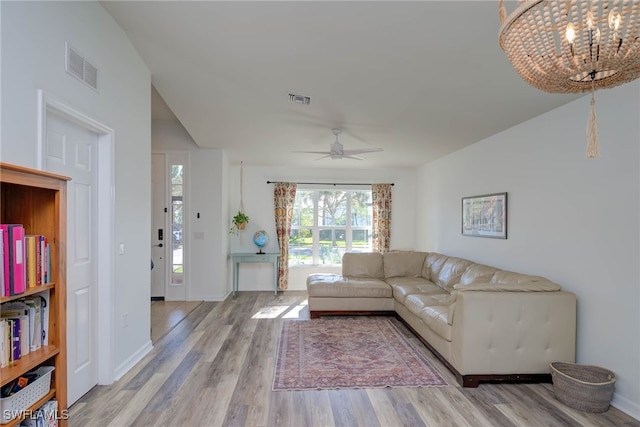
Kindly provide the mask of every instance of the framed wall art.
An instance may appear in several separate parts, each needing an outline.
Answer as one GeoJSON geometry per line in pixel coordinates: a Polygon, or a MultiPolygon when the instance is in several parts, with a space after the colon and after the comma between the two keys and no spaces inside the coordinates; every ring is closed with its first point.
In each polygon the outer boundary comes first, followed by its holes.
{"type": "Polygon", "coordinates": [[[462,235],[503,239],[507,239],[507,192],[467,197],[462,197],[462,235]]]}

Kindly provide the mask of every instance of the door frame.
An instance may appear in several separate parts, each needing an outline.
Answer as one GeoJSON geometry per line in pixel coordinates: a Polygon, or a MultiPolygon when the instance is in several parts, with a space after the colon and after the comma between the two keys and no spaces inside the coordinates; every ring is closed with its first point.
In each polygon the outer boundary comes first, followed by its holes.
{"type": "Polygon", "coordinates": [[[103,123],[90,117],[56,98],[40,88],[38,92],[37,162],[38,168],[42,170],[45,163],[46,120],[48,114],[55,114],[91,131],[98,135],[97,154],[98,169],[97,174],[97,278],[97,296],[100,303],[98,304],[97,345],[98,384],[105,385],[112,384],[115,378],[114,315],[115,310],[114,291],[114,266],[113,247],[115,228],[115,218],[114,149],[115,131],[103,123]]]}
{"type": "MultiPolygon", "coordinates": [[[[169,208],[171,204],[171,190],[169,165],[173,163],[172,159],[178,157],[182,157],[185,172],[183,178],[184,191],[183,196],[183,214],[185,219],[183,226],[183,262],[184,268],[183,282],[182,286],[171,286],[172,281],[171,274],[173,266],[168,261],[173,259],[173,253],[170,258],[168,254],[171,249],[166,246],[165,257],[165,280],[164,301],[190,301],[191,288],[189,284],[190,268],[190,251],[188,248],[190,244],[189,234],[190,226],[190,152],[185,150],[152,150],[152,154],[161,154],[165,156],[164,166],[165,172],[164,193],[165,200],[164,201],[166,207],[169,208]]],[[[165,219],[165,228],[169,237],[172,221],[168,215],[165,219]]]]}

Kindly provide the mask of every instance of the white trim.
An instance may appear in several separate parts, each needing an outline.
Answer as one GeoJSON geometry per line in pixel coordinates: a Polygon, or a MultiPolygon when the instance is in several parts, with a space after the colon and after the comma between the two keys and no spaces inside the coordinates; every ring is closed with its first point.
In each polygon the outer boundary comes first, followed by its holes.
{"type": "Polygon", "coordinates": [[[150,340],[135,352],[131,356],[115,369],[114,376],[114,381],[117,381],[121,378],[139,362],[148,354],[150,353],[153,348],[152,340],[150,340]]]}
{"type": "Polygon", "coordinates": [[[113,247],[115,228],[114,222],[115,218],[114,208],[115,204],[114,164],[115,152],[115,131],[104,124],[84,114],[40,89],[38,93],[38,130],[37,163],[39,169],[43,169],[45,163],[44,158],[44,151],[46,132],[46,120],[48,112],[58,115],[98,134],[98,225],[97,229],[98,271],[98,352],[97,356],[99,384],[110,384],[114,381],[115,345],[114,333],[115,305],[113,296],[115,284],[113,247]]]}
{"type": "Polygon", "coordinates": [[[640,421],[640,404],[632,401],[614,392],[611,404],[614,407],[634,418],[640,421]]]}

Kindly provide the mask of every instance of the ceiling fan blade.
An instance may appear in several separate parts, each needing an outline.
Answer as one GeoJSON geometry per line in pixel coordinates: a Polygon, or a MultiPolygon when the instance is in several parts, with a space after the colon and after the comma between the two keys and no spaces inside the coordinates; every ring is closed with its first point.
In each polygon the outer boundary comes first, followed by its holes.
{"type": "Polygon", "coordinates": [[[344,154],[363,154],[365,153],[380,152],[384,150],[381,148],[372,148],[366,149],[349,149],[343,150],[344,154]]]}
{"type": "Polygon", "coordinates": [[[324,155],[324,156],[314,159],[316,160],[320,160],[322,159],[331,157],[331,155],[324,155]]]}
{"type": "Polygon", "coordinates": [[[324,151],[292,151],[292,153],[300,153],[317,154],[330,155],[331,153],[332,152],[324,151]]]}
{"type": "Polygon", "coordinates": [[[345,154],[340,158],[350,159],[361,160],[365,160],[364,158],[357,156],[349,154],[345,154]]]}

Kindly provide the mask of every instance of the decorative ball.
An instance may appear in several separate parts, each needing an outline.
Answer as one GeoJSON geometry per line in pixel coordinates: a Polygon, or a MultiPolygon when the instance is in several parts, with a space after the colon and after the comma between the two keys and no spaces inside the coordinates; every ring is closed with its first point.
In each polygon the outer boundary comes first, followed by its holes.
{"type": "Polygon", "coordinates": [[[256,246],[260,248],[262,248],[268,243],[269,237],[266,231],[264,230],[260,230],[256,232],[255,232],[253,236],[253,241],[256,246]]]}

